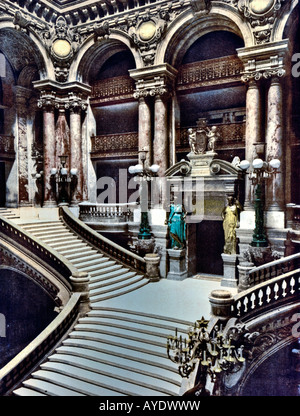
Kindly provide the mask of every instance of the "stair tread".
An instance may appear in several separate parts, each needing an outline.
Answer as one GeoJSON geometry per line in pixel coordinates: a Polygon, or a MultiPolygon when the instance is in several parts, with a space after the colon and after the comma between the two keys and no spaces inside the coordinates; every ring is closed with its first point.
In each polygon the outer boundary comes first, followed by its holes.
{"type": "Polygon", "coordinates": [[[71,389],[66,388],[43,380],[40,380],[33,378],[30,379],[23,382],[24,386],[29,388],[36,389],[40,392],[48,395],[55,396],[81,396],[83,395],[71,389]]]}
{"type": "Polygon", "coordinates": [[[118,281],[110,281],[106,283],[108,284],[104,284],[99,288],[95,288],[91,287],[90,289],[90,293],[91,297],[98,296],[98,295],[107,294],[107,293],[115,290],[119,290],[137,283],[144,279],[144,276],[140,275],[136,275],[136,273],[135,272],[133,276],[128,276],[128,278],[124,278],[118,281]],[[100,289],[103,288],[103,290],[100,289]]]}
{"type": "Polygon", "coordinates": [[[103,342],[110,342],[120,346],[123,348],[139,348],[144,349],[147,351],[151,350],[151,353],[157,353],[163,356],[167,356],[166,342],[164,343],[147,339],[129,336],[124,335],[122,336],[116,333],[93,332],[91,331],[78,330],[70,332],[70,338],[82,338],[92,340],[97,340],[103,342]]]}
{"type": "Polygon", "coordinates": [[[91,290],[95,290],[101,288],[110,286],[116,283],[119,283],[127,280],[136,276],[136,272],[123,272],[122,268],[119,273],[113,276],[110,276],[106,279],[101,280],[103,281],[94,282],[90,282],[89,286],[91,290]]]}
{"type": "MultiPolygon", "coordinates": [[[[113,387],[107,386],[101,385],[103,386],[93,384],[82,380],[52,371],[38,370],[32,374],[33,377],[40,380],[48,381],[60,386],[72,389],[77,392],[85,395],[94,396],[99,396],[112,395],[114,392],[113,387]]],[[[113,395],[122,395],[127,394],[118,392],[113,395]]]]}
{"type": "MultiPolygon", "coordinates": [[[[133,360],[142,361],[149,361],[156,364],[158,366],[171,370],[173,364],[168,358],[166,352],[165,354],[157,353],[148,349],[137,349],[133,347],[129,348],[124,344],[120,345],[108,342],[102,342],[105,340],[97,339],[93,338],[89,339],[82,337],[76,336],[78,337],[70,337],[63,341],[64,346],[80,347],[78,348],[90,349],[97,352],[102,352],[106,354],[128,357],[128,359],[133,360]]],[[[177,376],[177,368],[174,364],[174,370],[177,376]]]]}
{"type": "Polygon", "coordinates": [[[13,394],[19,396],[35,396],[46,397],[44,396],[48,395],[41,392],[30,388],[25,387],[21,387],[17,389],[13,392],[13,394]]]}
{"type": "Polygon", "coordinates": [[[155,373],[157,377],[161,376],[163,377],[175,379],[181,382],[181,378],[175,366],[173,368],[165,366],[165,367],[153,360],[151,361],[145,358],[140,358],[135,355],[131,357],[126,354],[122,354],[119,350],[117,351],[106,350],[102,348],[97,350],[88,348],[84,344],[79,347],[66,344],[58,347],[56,351],[61,354],[72,355],[102,362],[110,362],[112,366],[119,365],[132,368],[135,371],[147,371],[151,373],[155,373]]]}
{"type": "Polygon", "coordinates": [[[148,284],[148,280],[144,278],[141,280],[134,284],[134,283],[125,287],[109,291],[106,294],[98,295],[93,296],[91,292],[90,294],[90,299],[92,304],[99,302],[119,296],[126,294],[141,288],[142,287],[148,284]]]}
{"type": "MultiPolygon", "coordinates": [[[[111,362],[107,362],[103,359],[101,362],[85,357],[57,353],[50,357],[50,362],[53,363],[64,364],[74,366],[80,369],[103,375],[108,375],[109,377],[122,379],[128,381],[133,379],[135,383],[138,382],[149,384],[155,383],[156,389],[172,389],[177,390],[181,383],[174,380],[175,379],[162,378],[158,378],[156,374],[152,372],[144,370],[144,371],[123,365],[114,366],[111,362]]],[[[42,364],[42,368],[46,368],[46,364],[42,364]]]]}
{"type": "Polygon", "coordinates": [[[158,392],[158,387],[155,385],[151,385],[138,380],[130,379],[123,379],[123,377],[107,373],[107,374],[102,373],[102,374],[92,371],[77,367],[73,367],[72,365],[54,362],[47,362],[41,365],[43,369],[50,369],[50,371],[67,375],[70,377],[78,378],[82,381],[84,381],[99,385],[103,383],[108,384],[112,383],[114,387],[123,390],[127,390],[134,394],[136,390],[139,394],[147,395],[151,394],[155,391],[157,395],[163,395],[168,394],[172,395],[173,392],[162,388],[158,392]]]}
{"type": "Polygon", "coordinates": [[[90,272],[90,282],[95,282],[104,280],[113,272],[120,272],[120,270],[125,270],[121,264],[117,264],[117,262],[115,265],[111,266],[107,272],[103,271],[99,274],[93,273],[92,275],[90,272]]]}

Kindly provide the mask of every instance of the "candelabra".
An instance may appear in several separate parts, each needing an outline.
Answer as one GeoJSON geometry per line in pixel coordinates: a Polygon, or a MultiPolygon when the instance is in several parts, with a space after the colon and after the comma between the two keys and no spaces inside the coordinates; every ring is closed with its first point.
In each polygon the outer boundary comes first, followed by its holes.
{"type": "MultiPolygon", "coordinates": [[[[268,163],[259,158],[252,161],[252,168],[249,173],[249,178],[254,186],[256,186],[255,193],[255,227],[251,244],[251,246],[256,247],[268,247],[268,242],[265,231],[264,222],[264,201],[262,185],[263,181],[264,181],[279,173],[280,164],[280,160],[276,159],[272,160],[268,163]]],[[[250,162],[244,159],[240,164],[240,168],[246,172],[250,167],[250,162]]]]}
{"type": "Polygon", "coordinates": [[[207,330],[208,321],[203,318],[195,322],[194,327],[189,328],[188,333],[188,339],[183,339],[181,335],[178,338],[177,329],[175,331],[175,336],[168,336],[167,341],[167,349],[168,357],[175,363],[179,365],[179,372],[182,377],[188,377],[194,369],[197,362],[200,362],[202,375],[204,373],[209,375],[214,384],[217,380],[218,376],[223,372],[230,372],[241,367],[245,359],[243,356],[243,345],[240,345],[240,337],[234,337],[233,332],[227,331],[223,332],[222,324],[219,326],[215,325],[211,331],[207,330]]]}
{"type": "Polygon", "coordinates": [[[149,200],[148,193],[148,187],[147,182],[151,181],[153,177],[157,174],[160,168],[157,164],[152,164],[149,168],[145,166],[146,158],[146,151],[139,151],[141,163],[134,166],[130,166],[128,170],[130,174],[136,175],[136,177],[140,179],[140,194],[141,216],[141,221],[139,230],[138,239],[144,240],[151,239],[150,224],[149,226],[148,211],[149,200]]]}
{"type": "Polygon", "coordinates": [[[61,165],[60,169],[52,168],[50,173],[51,175],[52,186],[54,194],[57,195],[58,193],[58,205],[68,205],[71,199],[73,193],[75,189],[77,181],[77,176],[78,170],[75,168],[70,169],[70,171],[65,167],[67,160],[68,156],[62,155],[58,157],[60,158],[61,165]]]}

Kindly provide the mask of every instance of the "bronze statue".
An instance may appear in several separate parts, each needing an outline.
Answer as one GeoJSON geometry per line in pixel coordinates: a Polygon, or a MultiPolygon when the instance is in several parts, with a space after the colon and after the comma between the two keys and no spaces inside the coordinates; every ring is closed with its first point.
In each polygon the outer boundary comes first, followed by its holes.
{"type": "Polygon", "coordinates": [[[232,196],[227,196],[228,204],[223,210],[222,213],[223,223],[224,235],[225,239],[224,252],[226,254],[236,254],[236,229],[238,225],[240,211],[244,210],[241,205],[238,200],[237,200],[232,196]]]}

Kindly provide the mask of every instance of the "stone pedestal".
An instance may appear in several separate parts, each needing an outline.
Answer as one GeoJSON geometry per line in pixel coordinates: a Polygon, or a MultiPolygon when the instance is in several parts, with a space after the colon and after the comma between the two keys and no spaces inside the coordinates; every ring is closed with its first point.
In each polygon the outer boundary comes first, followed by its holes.
{"type": "Polygon", "coordinates": [[[223,261],[223,277],[221,281],[221,286],[233,287],[237,287],[238,285],[237,270],[236,265],[237,267],[237,255],[235,254],[231,254],[233,255],[223,253],[221,254],[223,261]]]}
{"type": "Polygon", "coordinates": [[[217,157],[217,153],[213,152],[207,152],[203,154],[197,154],[190,152],[187,156],[189,159],[191,163],[192,167],[191,172],[191,176],[209,176],[211,175],[210,170],[210,165],[213,159],[217,157]]]}
{"type": "Polygon", "coordinates": [[[155,253],[147,253],[144,258],[146,263],[146,275],[145,277],[149,279],[150,282],[156,282],[160,280],[159,263],[160,265],[160,256],[155,253]]]}
{"type": "Polygon", "coordinates": [[[181,250],[172,249],[168,249],[169,261],[169,271],[167,275],[167,279],[172,280],[183,280],[188,277],[188,273],[186,267],[186,251],[185,249],[181,250]]]}
{"type": "Polygon", "coordinates": [[[209,301],[211,305],[211,312],[212,316],[218,317],[221,319],[228,320],[231,316],[231,306],[233,302],[233,298],[230,292],[226,290],[216,290],[212,291],[209,297],[209,301]]]}

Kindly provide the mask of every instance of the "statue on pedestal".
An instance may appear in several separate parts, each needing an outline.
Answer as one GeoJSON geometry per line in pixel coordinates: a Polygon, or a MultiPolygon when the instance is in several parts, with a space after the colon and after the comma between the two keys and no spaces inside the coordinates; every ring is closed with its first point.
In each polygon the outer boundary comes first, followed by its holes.
{"type": "Polygon", "coordinates": [[[232,255],[232,254],[236,254],[236,229],[238,225],[240,211],[244,210],[241,205],[238,200],[237,200],[232,196],[228,196],[228,205],[223,209],[222,213],[225,242],[224,249],[224,253],[232,255]]]}
{"type": "Polygon", "coordinates": [[[174,203],[175,204],[171,204],[169,217],[167,223],[171,239],[171,248],[176,249],[182,249],[185,247],[186,237],[186,227],[185,220],[186,214],[182,205],[174,203]]]}

